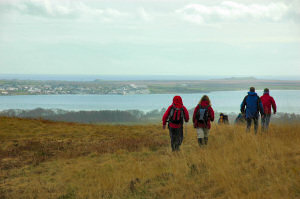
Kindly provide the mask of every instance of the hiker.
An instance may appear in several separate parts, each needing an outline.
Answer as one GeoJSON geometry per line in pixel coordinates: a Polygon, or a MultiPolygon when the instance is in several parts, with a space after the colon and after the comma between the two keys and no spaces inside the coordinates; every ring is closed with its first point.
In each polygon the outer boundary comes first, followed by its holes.
{"type": "Polygon", "coordinates": [[[261,98],[262,103],[264,111],[265,116],[261,119],[261,125],[262,131],[268,130],[269,125],[271,116],[271,106],[273,110],[273,112],[275,115],[277,110],[276,105],[274,98],[269,95],[269,89],[265,87],[263,96],[261,98]]]}
{"type": "Polygon", "coordinates": [[[219,116],[218,124],[229,124],[228,115],[226,115],[222,113],[220,113],[220,118],[219,116]]]}
{"type": "Polygon", "coordinates": [[[246,114],[240,113],[239,113],[235,120],[235,124],[244,124],[246,122],[245,115],[246,114]]]}
{"type": "Polygon", "coordinates": [[[173,99],[173,104],[169,106],[165,113],[164,114],[162,119],[163,123],[163,129],[167,128],[166,127],[166,124],[168,121],[169,135],[170,133],[172,151],[176,151],[180,150],[180,145],[182,144],[183,138],[183,125],[184,121],[187,122],[189,121],[189,114],[185,106],[183,106],[182,98],[179,96],[175,96],[173,99]]]}
{"type": "Polygon", "coordinates": [[[210,122],[213,121],[214,121],[214,110],[212,109],[210,100],[208,96],[206,95],[204,95],[201,99],[197,106],[195,108],[193,116],[193,120],[194,128],[196,128],[197,132],[198,143],[200,147],[204,145],[204,144],[207,145],[208,141],[209,129],[210,131],[211,126],[210,122]]]}
{"type": "Polygon", "coordinates": [[[255,89],[254,87],[250,87],[250,91],[249,91],[247,96],[243,99],[241,106],[241,111],[243,114],[244,112],[246,116],[247,126],[246,131],[249,132],[251,127],[252,119],[254,123],[254,130],[256,135],[257,133],[258,127],[258,123],[259,113],[260,111],[261,116],[264,117],[264,112],[261,100],[255,91],[255,89]]]}

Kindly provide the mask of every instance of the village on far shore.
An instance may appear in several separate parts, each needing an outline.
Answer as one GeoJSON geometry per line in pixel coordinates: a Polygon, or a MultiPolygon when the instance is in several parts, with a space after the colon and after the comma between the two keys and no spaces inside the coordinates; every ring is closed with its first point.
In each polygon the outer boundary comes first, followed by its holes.
{"type": "Polygon", "coordinates": [[[59,81],[53,80],[49,81],[35,80],[0,80],[0,96],[11,95],[55,95],[78,94],[118,95],[141,94],[164,94],[187,93],[199,93],[217,91],[224,91],[243,90],[248,89],[249,85],[254,86],[258,89],[263,89],[267,87],[271,89],[284,90],[300,90],[300,80],[295,80],[291,81],[285,80],[265,80],[253,78],[229,78],[225,79],[199,80],[149,80],[143,81],[139,80],[129,81],[107,81],[102,80],[86,81],[59,81]]]}

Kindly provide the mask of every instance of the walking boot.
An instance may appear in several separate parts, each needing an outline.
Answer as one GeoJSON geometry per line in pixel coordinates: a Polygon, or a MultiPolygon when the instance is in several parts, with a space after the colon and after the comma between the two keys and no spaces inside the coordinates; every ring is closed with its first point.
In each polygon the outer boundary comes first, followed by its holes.
{"type": "Polygon", "coordinates": [[[208,137],[205,137],[204,140],[206,146],[208,142],[208,137]]]}
{"type": "Polygon", "coordinates": [[[176,151],[176,146],[173,144],[171,144],[172,152],[176,151]]]}
{"type": "Polygon", "coordinates": [[[202,138],[198,138],[198,143],[200,147],[203,145],[203,141],[202,138]]]}

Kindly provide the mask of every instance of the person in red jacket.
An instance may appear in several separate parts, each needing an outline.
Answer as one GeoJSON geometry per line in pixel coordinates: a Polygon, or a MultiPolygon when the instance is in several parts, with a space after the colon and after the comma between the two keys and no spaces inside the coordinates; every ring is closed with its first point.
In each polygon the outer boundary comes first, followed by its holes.
{"type": "Polygon", "coordinates": [[[171,142],[172,151],[178,151],[183,140],[183,125],[184,121],[187,122],[189,121],[189,114],[185,106],[183,106],[182,98],[179,96],[175,96],[173,99],[173,103],[168,108],[164,114],[162,119],[163,125],[163,129],[167,128],[166,127],[166,123],[168,122],[168,125],[171,142]]]}
{"type": "Polygon", "coordinates": [[[265,115],[266,116],[262,117],[261,122],[262,127],[262,131],[268,130],[270,120],[272,111],[271,110],[271,106],[273,110],[273,112],[275,115],[277,110],[276,104],[274,98],[269,95],[269,89],[265,87],[263,96],[261,98],[265,115]]]}
{"type": "Polygon", "coordinates": [[[195,107],[193,116],[193,120],[194,128],[195,128],[197,129],[197,133],[198,143],[200,147],[205,144],[206,146],[208,142],[208,138],[210,127],[211,129],[211,123],[209,123],[214,121],[214,110],[212,109],[210,100],[208,96],[206,95],[204,95],[201,99],[198,105],[195,107]]]}

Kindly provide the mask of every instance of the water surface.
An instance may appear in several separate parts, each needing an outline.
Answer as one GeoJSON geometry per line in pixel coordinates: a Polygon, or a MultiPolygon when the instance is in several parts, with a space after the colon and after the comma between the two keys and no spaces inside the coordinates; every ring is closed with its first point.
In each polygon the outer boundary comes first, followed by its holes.
{"type": "MultiPolygon", "coordinates": [[[[156,109],[166,108],[171,104],[174,94],[146,94],[142,95],[35,95],[13,96],[0,96],[0,110],[13,109],[33,109],[37,108],[52,109],[77,110],[127,110],[136,109],[144,111],[148,111],[156,109]]],[[[179,95],[183,98],[184,105],[189,109],[195,107],[202,95],[206,94],[210,97],[213,107],[216,111],[229,113],[232,112],[239,112],[240,105],[244,97],[247,93],[247,91],[220,91],[216,92],[195,94],[183,94],[179,95]]],[[[278,112],[296,113],[300,115],[300,91],[294,90],[274,90],[270,93],[274,98],[278,107],[278,112]]],[[[262,95],[263,91],[257,91],[258,95],[262,95]]]]}

